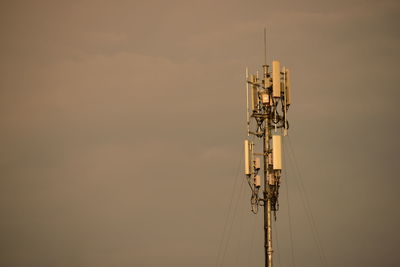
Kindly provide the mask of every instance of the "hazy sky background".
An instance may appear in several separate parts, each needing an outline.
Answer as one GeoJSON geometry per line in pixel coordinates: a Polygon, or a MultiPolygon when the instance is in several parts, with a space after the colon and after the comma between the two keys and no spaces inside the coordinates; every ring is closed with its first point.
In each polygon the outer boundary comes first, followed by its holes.
{"type": "MultiPolygon", "coordinates": [[[[400,216],[399,114],[400,6],[398,1],[1,1],[0,6],[0,148],[0,265],[9,267],[32,266],[159,266],[192,267],[215,266],[232,192],[237,213],[227,219],[232,224],[223,266],[263,266],[263,238],[261,213],[256,217],[250,213],[248,186],[239,187],[243,180],[241,159],[245,126],[245,108],[244,73],[246,65],[253,72],[263,64],[263,27],[268,26],[268,61],[278,59],[293,72],[293,102],[289,114],[291,123],[290,138],[329,267],[398,266],[400,259],[398,251],[400,216]]],[[[277,229],[278,243],[274,240],[276,266],[291,266],[287,198],[290,204],[296,266],[322,266],[297,186],[295,164],[287,162],[287,185],[282,185],[277,229]]]]}

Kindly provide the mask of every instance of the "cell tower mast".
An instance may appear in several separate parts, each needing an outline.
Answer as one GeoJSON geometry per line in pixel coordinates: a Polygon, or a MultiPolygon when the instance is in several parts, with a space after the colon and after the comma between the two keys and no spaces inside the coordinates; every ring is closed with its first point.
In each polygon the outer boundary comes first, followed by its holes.
{"type": "Polygon", "coordinates": [[[254,75],[249,75],[246,67],[246,81],[247,111],[246,111],[248,139],[244,140],[245,146],[245,173],[252,192],[251,201],[251,209],[253,213],[257,213],[260,206],[264,207],[265,267],[272,267],[273,259],[272,234],[272,215],[276,221],[276,213],[279,208],[278,198],[282,168],[282,136],[286,136],[288,131],[289,125],[287,118],[287,112],[291,102],[291,86],[289,69],[284,67],[281,69],[279,61],[274,60],[272,63],[272,71],[270,71],[270,66],[265,63],[263,66],[263,74],[261,79],[258,72],[254,75]],[[263,160],[263,191],[260,195],[261,179],[258,173],[261,169],[260,157],[256,156],[262,156],[263,160]],[[262,141],[262,152],[256,152],[256,140],[262,141]]]}

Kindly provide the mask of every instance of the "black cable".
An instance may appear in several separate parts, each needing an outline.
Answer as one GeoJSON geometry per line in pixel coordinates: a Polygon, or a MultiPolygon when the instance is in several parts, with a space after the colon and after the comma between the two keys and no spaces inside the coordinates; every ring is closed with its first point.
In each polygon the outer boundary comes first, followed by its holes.
{"type": "Polygon", "coordinates": [[[223,245],[225,238],[226,233],[230,215],[234,198],[234,193],[235,193],[239,174],[240,166],[242,162],[244,153],[242,150],[242,154],[239,160],[239,164],[237,166],[234,182],[234,184],[231,195],[229,206],[224,225],[223,233],[221,239],[217,254],[217,257],[215,266],[217,267],[218,265],[222,250],[223,245]]]}
{"type": "MultiPolygon", "coordinates": [[[[291,248],[291,252],[292,266],[295,267],[295,259],[293,235],[292,226],[292,222],[290,210],[289,192],[289,188],[287,178],[288,180],[287,171],[285,167],[285,178],[284,180],[286,188],[286,196],[288,211],[288,217],[289,229],[289,233],[291,248]]],[[[286,159],[285,154],[286,156],[285,150],[283,154],[284,166],[286,166],[286,159]]]]}
{"type": "Polygon", "coordinates": [[[290,138],[288,138],[289,144],[289,148],[290,148],[289,152],[291,152],[294,163],[295,168],[297,172],[297,176],[298,177],[294,176],[299,179],[297,180],[301,198],[302,196],[302,201],[305,211],[306,214],[310,224],[313,236],[313,238],[318,250],[319,256],[321,260],[322,265],[327,266],[328,266],[324,250],[321,243],[319,235],[314,218],[312,212],[305,187],[302,181],[302,177],[297,163],[291,143],[290,138]]]}

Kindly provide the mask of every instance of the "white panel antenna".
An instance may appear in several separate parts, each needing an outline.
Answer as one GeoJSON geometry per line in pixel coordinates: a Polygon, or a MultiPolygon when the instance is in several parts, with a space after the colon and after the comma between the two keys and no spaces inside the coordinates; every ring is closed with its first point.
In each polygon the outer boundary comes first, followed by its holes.
{"type": "Polygon", "coordinates": [[[280,77],[280,62],[278,61],[273,61],[272,64],[272,73],[273,91],[273,97],[280,97],[281,95],[281,89],[280,84],[281,86],[280,77]]]}
{"type": "Polygon", "coordinates": [[[272,136],[273,152],[273,169],[276,170],[280,170],[282,169],[282,165],[281,142],[281,136],[279,135],[274,135],[272,136]]]}
{"type": "Polygon", "coordinates": [[[245,159],[245,174],[247,175],[251,175],[252,172],[251,167],[251,144],[248,139],[244,141],[245,159]]]}

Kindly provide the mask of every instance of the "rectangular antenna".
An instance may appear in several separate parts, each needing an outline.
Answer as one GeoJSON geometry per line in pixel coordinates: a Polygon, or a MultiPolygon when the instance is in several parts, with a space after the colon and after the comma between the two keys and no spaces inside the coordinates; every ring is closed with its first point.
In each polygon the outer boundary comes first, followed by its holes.
{"type": "Polygon", "coordinates": [[[247,140],[244,141],[245,163],[245,174],[247,175],[251,175],[251,154],[250,149],[251,151],[251,145],[249,141],[247,140]]]}
{"type": "Polygon", "coordinates": [[[280,79],[280,62],[278,61],[273,61],[272,64],[272,71],[273,93],[273,97],[279,97],[281,96],[280,79]]]}
{"type": "Polygon", "coordinates": [[[258,107],[258,92],[256,83],[257,81],[257,77],[254,75],[250,75],[250,77],[252,84],[252,95],[251,93],[252,99],[252,111],[257,111],[258,107]]]}
{"type": "Polygon", "coordinates": [[[282,168],[282,162],[281,157],[282,159],[281,150],[281,136],[279,135],[273,135],[272,138],[273,152],[272,150],[273,156],[273,169],[276,170],[281,170],[282,168]]]}

